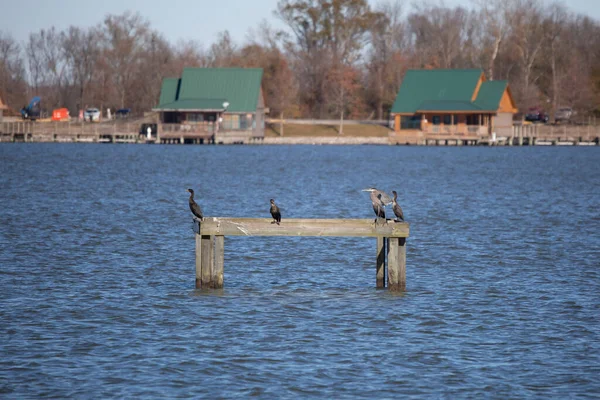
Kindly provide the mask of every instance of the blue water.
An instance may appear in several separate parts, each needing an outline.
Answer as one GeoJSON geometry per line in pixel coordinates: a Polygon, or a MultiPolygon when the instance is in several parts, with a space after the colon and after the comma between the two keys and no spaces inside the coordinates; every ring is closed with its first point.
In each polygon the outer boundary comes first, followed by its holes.
{"type": "Polygon", "coordinates": [[[455,148],[362,146],[185,146],[66,144],[1,144],[0,149],[0,398],[169,398],[174,397],[215,398],[598,398],[600,383],[600,149],[555,147],[455,148]],[[226,238],[224,290],[194,290],[194,238],[186,188],[194,188],[206,216],[269,217],[269,198],[275,198],[285,218],[374,218],[367,193],[359,191],[368,186],[397,191],[412,233],[407,242],[407,292],[399,294],[375,289],[375,240],[367,238],[226,238]]]}

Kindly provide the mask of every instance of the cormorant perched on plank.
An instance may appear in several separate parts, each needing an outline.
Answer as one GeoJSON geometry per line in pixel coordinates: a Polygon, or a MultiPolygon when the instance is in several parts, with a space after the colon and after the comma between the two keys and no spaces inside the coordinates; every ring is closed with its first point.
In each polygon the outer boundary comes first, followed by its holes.
{"type": "Polygon", "coordinates": [[[377,217],[374,222],[377,223],[377,218],[381,218],[385,219],[385,206],[391,203],[392,201],[388,194],[379,190],[375,188],[371,187],[372,188],[363,189],[362,191],[370,192],[370,198],[372,202],[373,209],[377,217]]]}
{"type": "Polygon", "coordinates": [[[203,214],[200,207],[194,200],[194,192],[191,188],[186,190],[190,193],[189,202],[189,206],[191,211],[194,215],[195,216],[201,220],[203,219],[203,214]]]}
{"type": "Polygon", "coordinates": [[[270,204],[271,204],[270,208],[270,212],[274,220],[270,223],[276,223],[279,225],[281,221],[281,214],[279,209],[277,205],[275,204],[274,199],[270,199],[270,204]]]}
{"type": "Polygon", "coordinates": [[[393,195],[392,206],[393,211],[397,218],[396,221],[404,221],[403,211],[399,204],[397,202],[397,193],[396,191],[392,191],[393,195]]]}

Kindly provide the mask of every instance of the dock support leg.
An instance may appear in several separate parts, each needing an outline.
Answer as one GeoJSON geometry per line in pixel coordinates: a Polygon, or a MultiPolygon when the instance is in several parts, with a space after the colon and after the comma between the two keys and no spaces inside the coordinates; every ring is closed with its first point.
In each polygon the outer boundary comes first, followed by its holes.
{"type": "Polygon", "coordinates": [[[214,253],[213,250],[213,242],[214,236],[202,235],[201,238],[201,265],[201,275],[202,287],[207,288],[211,287],[212,282],[214,253]]]}
{"type": "Polygon", "coordinates": [[[387,238],[377,236],[377,250],[376,273],[376,288],[385,288],[385,266],[386,252],[386,248],[385,243],[386,245],[387,238]]]}
{"type": "Polygon", "coordinates": [[[215,250],[214,252],[215,256],[213,274],[212,283],[214,288],[223,288],[224,264],[224,236],[218,234],[215,238],[215,250]]]}
{"type": "Polygon", "coordinates": [[[196,289],[202,288],[202,256],[201,258],[202,249],[201,242],[202,244],[201,235],[195,233],[195,260],[196,274],[195,285],[196,289]]]}
{"type": "Polygon", "coordinates": [[[403,291],[406,289],[406,238],[398,238],[398,279],[399,289],[403,291]]]}
{"type": "Polygon", "coordinates": [[[406,287],[406,238],[389,238],[388,259],[388,289],[394,291],[403,291],[406,287]]]}

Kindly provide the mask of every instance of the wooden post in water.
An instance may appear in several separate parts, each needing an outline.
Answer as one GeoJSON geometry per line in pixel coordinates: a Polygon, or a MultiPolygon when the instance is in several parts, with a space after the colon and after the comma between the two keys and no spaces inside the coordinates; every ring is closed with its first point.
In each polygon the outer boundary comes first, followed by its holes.
{"type": "Polygon", "coordinates": [[[376,288],[385,287],[385,266],[386,254],[388,259],[388,290],[404,290],[406,286],[406,239],[409,234],[409,224],[404,222],[396,222],[392,220],[388,220],[384,223],[379,222],[375,224],[372,219],[284,219],[280,225],[271,224],[272,219],[234,218],[224,218],[206,217],[201,221],[194,219],[194,226],[196,246],[196,288],[222,288],[224,280],[224,237],[228,235],[241,236],[319,236],[356,237],[377,237],[376,270],[376,288]]]}
{"type": "Polygon", "coordinates": [[[385,288],[385,272],[386,250],[386,239],[382,236],[377,236],[377,246],[376,269],[376,288],[385,288]]]}
{"type": "Polygon", "coordinates": [[[406,287],[406,238],[401,237],[397,238],[389,238],[388,257],[388,288],[393,291],[403,291],[406,287]]]}
{"type": "Polygon", "coordinates": [[[202,287],[208,288],[212,287],[213,267],[214,259],[213,246],[213,242],[214,236],[208,235],[201,235],[201,281],[202,287]]]}
{"type": "Polygon", "coordinates": [[[196,274],[195,287],[198,289],[202,287],[202,254],[201,237],[199,234],[195,234],[195,260],[196,274]]]}
{"type": "Polygon", "coordinates": [[[224,280],[224,235],[216,235],[215,238],[215,248],[214,263],[212,279],[212,287],[217,288],[222,288],[224,280]]]}

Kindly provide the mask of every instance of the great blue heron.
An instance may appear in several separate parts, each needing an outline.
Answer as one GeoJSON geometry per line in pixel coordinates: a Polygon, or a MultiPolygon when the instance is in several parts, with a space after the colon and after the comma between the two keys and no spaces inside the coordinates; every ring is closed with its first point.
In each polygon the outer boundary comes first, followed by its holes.
{"type": "MultiPolygon", "coordinates": [[[[363,191],[370,192],[370,197],[373,207],[373,209],[377,217],[385,219],[385,206],[391,203],[393,201],[388,194],[373,187],[361,190],[363,191]]],[[[377,222],[377,219],[374,220],[377,222]]]]}
{"type": "Polygon", "coordinates": [[[403,211],[399,204],[397,202],[397,193],[396,191],[392,191],[393,195],[392,205],[392,209],[397,218],[397,221],[404,221],[403,211]]]}
{"type": "Polygon", "coordinates": [[[191,188],[186,190],[190,193],[189,201],[189,205],[190,209],[193,214],[194,215],[201,220],[203,219],[203,214],[200,207],[194,200],[194,192],[191,188]]]}
{"type": "Polygon", "coordinates": [[[274,199],[270,199],[270,204],[271,204],[270,208],[270,212],[274,220],[270,223],[276,223],[279,225],[281,221],[281,214],[279,209],[277,205],[275,204],[274,199]]]}

